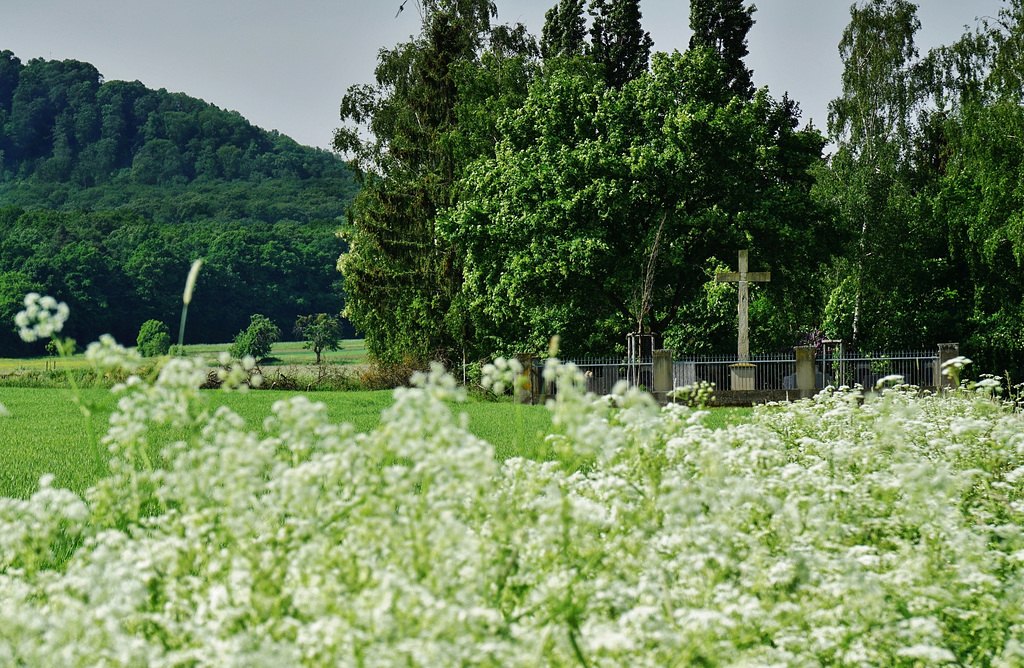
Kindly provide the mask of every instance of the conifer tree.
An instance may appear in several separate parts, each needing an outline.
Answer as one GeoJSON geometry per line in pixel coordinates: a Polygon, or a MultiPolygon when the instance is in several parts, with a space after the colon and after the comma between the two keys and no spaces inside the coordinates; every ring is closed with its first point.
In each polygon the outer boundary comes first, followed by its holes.
{"type": "Polygon", "coordinates": [[[595,62],[603,69],[605,81],[609,87],[620,89],[629,81],[636,78],[647,71],[653,41],[648,33],[642,29],[639,0],[592,0],[590,10],[593,20],[591,28],[591,53],[595,62]]]}
{"type": "Polygon", "coordinates": [[[353,157],[351,164],[361,179],[361,188],[350,211],[346,237],[351,249],[337,263],[344,276],[347,301],[345,314],[366,337],[368,352],[380,362],[399,362],[407,359],[452,361],[465,335],[457,298],[462,282],[460,253],[438,233],[438,219],[456,200],[456,184],[469,160],[467,148],[488,149],[474,125],[482,113],[469,98],[478,95],[493,100],[492,116],[506,97],[513,98],[524,79],[502,69],[513,57],[537,49],[521,28],[491,29],[496,10],[492,0],[423,0],[418,5],[423,24],[416,39],[380,53],[375,84],[350,87],[341,104],[341,117],[352,124],[335,131],[334,148],[353,157]],[[490,67],[509,76],[492,81],[480,74],[490,67]],[[360,138],[360,129],[370,130],[371,139],[360,138]]]}
{"type": "Polygon", "coordinates": [[[546,12],[540,47],[542,57],[546,60],[554,57],[581,55],[587,51],[586,36],[586,22],[584,16],[584,0],[560,0],[558,4],[546,12]]]}
{"type": "Polygon", "coordinates": [[[751,99],[753,95],[752,71],[746,67],[743,59],[748,55],[747,42],[747,35],[754,22],[752,15],[756,8],[752,5],[744,7],[743,0],[690,0],[690,26],[693,33],[689,42],[689,48],[707,47],[717,52],[723,60],[726,69],[729,91],[746,99],[751,99]]]}

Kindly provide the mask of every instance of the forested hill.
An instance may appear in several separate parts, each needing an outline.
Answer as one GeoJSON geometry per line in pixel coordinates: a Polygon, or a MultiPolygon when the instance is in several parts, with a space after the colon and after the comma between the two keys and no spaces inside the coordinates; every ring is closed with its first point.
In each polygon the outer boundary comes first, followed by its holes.
{"type": "Polygon", "coordinates": [[[23,63],[11,51],[0,51],[0,204],[62,210],[127,208],[159,223],[210,221],[275,223],[281,221],[305,222],[342,216],[356,189],[345,164],[328,151],[302,146],[286,136],[255,127],[235,111],[227,111],[185,94],[149,89],[139,82],[106,81],[93,65],[73,60],[55,61],[38,58],[23,63]]]}

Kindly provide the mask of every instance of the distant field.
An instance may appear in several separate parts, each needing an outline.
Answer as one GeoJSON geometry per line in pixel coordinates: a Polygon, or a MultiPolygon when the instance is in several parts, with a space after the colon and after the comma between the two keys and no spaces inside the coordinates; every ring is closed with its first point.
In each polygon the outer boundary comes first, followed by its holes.
{"type": "MultiPolygon", "coordinates": [[[[22,358],[0,358],[0,376],[25,371],[40,371],[69,368],[74,369],[88,366],[81,352],[67,361],[52,357],[22,358]]],[[[316,358],[312,351],[302,348],[303,342],[280,342],[273,345],[272,350],[273,359],[264,366],[314,364],[316,358]]],[[[343,365],[364,364],[366,357],[365,344],[363,339],[345,340],[338,351],[325,351],[321,356],[326,364],[343,365]]],[[[201,355],[210,362],[215,362],[219,353],[228,350],[230,343],[222,344],[201,344],[185,346],[185,352],[189,355],[201,355]]]]}

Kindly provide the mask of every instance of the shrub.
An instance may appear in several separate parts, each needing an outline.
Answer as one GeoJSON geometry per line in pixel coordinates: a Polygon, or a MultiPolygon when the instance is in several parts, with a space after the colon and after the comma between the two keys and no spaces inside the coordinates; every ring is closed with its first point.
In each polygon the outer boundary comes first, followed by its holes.
{"type": "Polygon", "coordinates": [[[170,348],[170,337],[168,327],[164,323],[154,319],[145,321],[140,329],[137,339],[137,344],[138,352],[144,357],[156,357],[167,354],[170,348]]]}
{"type": "Polygon", "coordinates": [[[424,369],[424,365],[417,363],[410,358],[406,358],[402,363],[387,364],[376,362],[361,368],[358,372],[358,383],[361,390],[374,391],[391,389],[408,386],[412,375],[424,369]]]}
{"type": "Polygon", "coordinates": [[[250,356],[259,361],[266,358],[270,355],[272,344],[280,340],[282,331],[268,318],[261,314],[254,314],[247,329],[237,334],[229,351],[232,357],[239,358],[250,356]]]}

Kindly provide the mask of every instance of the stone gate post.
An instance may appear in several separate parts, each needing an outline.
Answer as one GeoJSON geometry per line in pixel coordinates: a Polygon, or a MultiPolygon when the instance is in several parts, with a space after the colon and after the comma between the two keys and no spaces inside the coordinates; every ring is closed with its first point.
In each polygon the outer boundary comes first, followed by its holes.
{"type": "Polygon", "coordinates": [[[938,357],[935,370],[936,386],[940,389],[953,387],[953,381],[951,377],[947,376],[942,373],[943,365],[948,361],[959,356],[959,343],[940,343],[938,346],[938,357]]]}
{"type": "Polygon", "coordinates": [[[796,385],[798,390],[808,390],[812,391],[821,388],[816,388],[816,376],[815,372],[816,350],[815,346],[795,346],[796,372],[796,385]]]}
{"type": "Polygon", "coordinates": [[[652,392],[654,396],[660,404],[665,404],[668,399],[668,393],[673,389],[673,350],[669,349],[653,350],[653,383],[652,392]]]}

